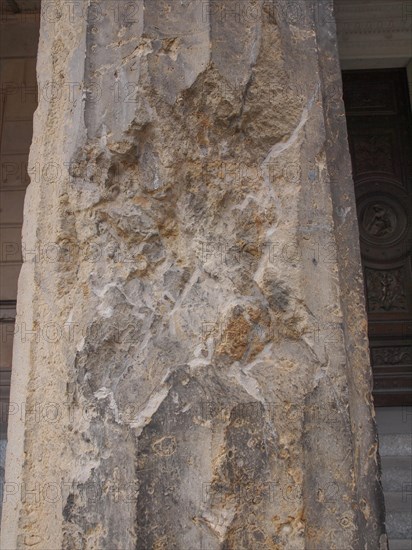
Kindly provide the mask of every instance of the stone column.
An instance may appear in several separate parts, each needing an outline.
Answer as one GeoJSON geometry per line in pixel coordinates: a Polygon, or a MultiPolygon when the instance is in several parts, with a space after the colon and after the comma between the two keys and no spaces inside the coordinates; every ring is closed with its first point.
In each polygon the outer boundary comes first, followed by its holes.
{"type": "Polygon", "coordinates": [[[31,161],[32,179],[26,199],[24,237],[25,262],[20,279],[11,400],[21,408],[11,416],[2,533],[2,549],[67,550],[100,549],[135,550],[386,549],[380,490],[356,218],[331,2],[247,0],[238,1],[160,0],[74,4],[56,0],[53,14],[43,12],[38,68],[40,104],[35,117],[31,161]]]}

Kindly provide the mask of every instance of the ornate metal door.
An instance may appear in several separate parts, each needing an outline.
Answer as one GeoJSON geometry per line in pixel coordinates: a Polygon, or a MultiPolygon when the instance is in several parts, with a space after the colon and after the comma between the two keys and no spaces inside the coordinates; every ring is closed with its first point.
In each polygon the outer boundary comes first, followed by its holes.
{"type": "Polygon", "coordinates": [[[344,98],[355,188],[368,317],[371,358],[373,368],[375,404],[392,406],[411,404],[412,394],[412,271],[411,267],[412,229],[412,121],[406,69],[387,69],[381,70],[343,71],[344,98]]]}

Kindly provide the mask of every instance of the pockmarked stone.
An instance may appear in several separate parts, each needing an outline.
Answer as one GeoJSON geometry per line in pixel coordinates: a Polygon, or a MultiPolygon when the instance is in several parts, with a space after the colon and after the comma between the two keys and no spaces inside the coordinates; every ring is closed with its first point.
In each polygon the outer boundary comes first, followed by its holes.
{"type": "Polygon", "coordinates": [[[62,15],[57,24],[43,17],[37,70],[40,88],[48,82],[77,83],[70,93],[41,99],[35,117],[30,163],[59,165],[58,178],[32,180],[26,197],[24,239],[27,250],[54,244],[62,253],[25,261],[20,278],[17,325],[27,327],[25,339],[16,335],[11,401],[25,404],[26,414],[11,415],[2,528],[2,548],[44,550],[201,550],[362,550],[386,549],[377,455],[355,207],[342,100],[324,91],[341,89],[331,2],[269,0],[222,1],[138,0],[131,5],[108,1],[84,10],[81,18],[62,15]],[[51,323],[60,329],[44,332],[51,323]]]}

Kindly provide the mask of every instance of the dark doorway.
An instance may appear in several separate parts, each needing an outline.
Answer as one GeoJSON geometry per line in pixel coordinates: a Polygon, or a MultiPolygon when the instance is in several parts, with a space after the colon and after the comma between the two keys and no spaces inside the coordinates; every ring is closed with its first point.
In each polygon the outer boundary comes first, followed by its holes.
{"type": "Polygon", "coordinates": [[[400,69],[347,71],[343,71],[343,87],[357,208],[369,327],[369,339],[374,382],[375,406],[412,405],[412,222],[412,117],[406,70],[400,69]]]}

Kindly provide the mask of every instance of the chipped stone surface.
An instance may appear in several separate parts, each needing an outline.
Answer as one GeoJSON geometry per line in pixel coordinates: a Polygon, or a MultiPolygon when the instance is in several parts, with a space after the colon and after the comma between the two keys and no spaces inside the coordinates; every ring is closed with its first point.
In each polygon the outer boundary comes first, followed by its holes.
{"type": "Polygon", "coordinates": [[[38,67],[39,87],[48,81],[83,84],[40,104],[36,114],[31,163],[56,163],[59,178],[31,182],[26,201],[24,240],[27,249],[41,248],[35,260],[25,262],[19,284],[18,325],[30,327],[35,336],[15,339],[13,400],[38,413],[12,417],[6,476],[19,490],[5,501],[1,548],[181,550],[300,549],[385,549],[370,383],[370,377],[354,206],[341,98],[329,92],[340,88],[334,25],[329,3],[294,2],[250,0],[237,4],[243,11],[233,13],[233,2],[137,1],[132,15],[102,7],[97,17],[92,5],[77,19],[63,17],[58,26],[43,19],[38,67]],[[53,262],[43,251],[49,243],[55,244],[53,262]],[[50,403],[57,406],[58,420],[50,412],[50,403]]]}

